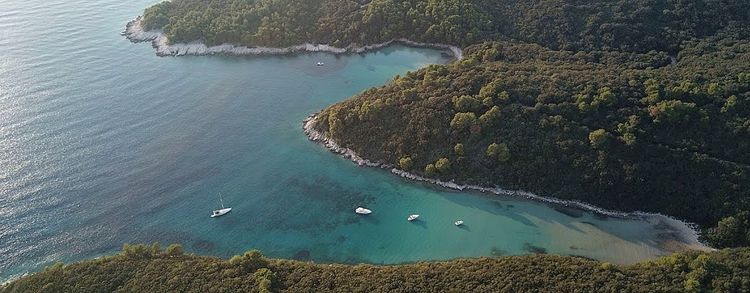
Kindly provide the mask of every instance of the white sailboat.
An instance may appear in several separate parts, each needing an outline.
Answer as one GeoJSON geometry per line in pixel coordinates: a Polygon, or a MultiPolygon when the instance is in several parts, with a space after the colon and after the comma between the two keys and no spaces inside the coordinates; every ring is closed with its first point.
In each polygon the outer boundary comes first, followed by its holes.
{"type": "Polygon", "coordinates": [[[223,200],[221,194],[219,193],[220,200],[221,204],[221,209],[213,211],[210,217],[212,217],[212,218],[221,216],[230,212],[232,209],[231,207],[227,208],[224,207],[223,200]]]}
{"type": "Polygon", "coordinates": [[[363,215],[367,215],[371,213],[372,213],[372,211],[366,208],[362,207],[359,207],[355,209],[355,213],[363,215]]]}

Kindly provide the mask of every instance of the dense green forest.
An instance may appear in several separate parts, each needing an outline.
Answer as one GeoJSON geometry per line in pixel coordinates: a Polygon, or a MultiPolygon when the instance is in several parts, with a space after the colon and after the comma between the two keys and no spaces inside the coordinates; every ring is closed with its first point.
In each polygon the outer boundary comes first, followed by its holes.
{"type": "Polygon", "coordinates": [[[418,263],[388,266],[324,264],[264,258],[258,251],[250,251],[227,260],[185,254],[179,245],[172,245],[162,251],[158,245],[126,245],[120,254],[66,265],[58,264],[0,287],[1,292],[257,292],[526,292],[750,292],[750,248],[730,249],[709,253],[693,252],[673,255],[629,266],[620,266],[575,257],[544,255],[534,255],[418,263]]]}
{"type": "MultiPolygon", "coordinates": [[[[557,51],[530,44],[492,42],[467,47],[463,61],[447,65],[436,65],[398,77],[386,86],[370,89],[351,99],[328,108],[320,114],[317,126],[342,145],[353,149],[365,157],[399,166],[403,169],[429,177],[468,183],[525,190],[548,196],[582,200],[610,209],[660,212],[712,227],[723,217],[750,210],[750,41],[710,38],[685,43],[673,65],[666,53],[634,53],[601,51],[581,52],[557,51]]],[[[748,243],[747,214],[743,223],[719,232],[740,231],[738,241],[713,241],[721,247],[748,243]]]]}
{"type": "Polygon", "coordinates": [[[543,45],[553,49],[578,50],[618,50],[644,52],[655,50],[677,53],[681,43],[695,37],[711,36],[719,32],[747,36],[747,21],[750,17],[750,2],[742,0],[604,0],[598,1],[576,0],[307,0],[173,0],[152,6],[144,11],[144,24],[147,29],[163,28],[171,42],[187,42],[200,40],[209,44],[232,43],[253,46],[288,46],[306,42],[325,43],[342,47],[352,43],[373,44],[399,38],[407,38],[417,41],[445,43],[462,46],[489,40],[511,39],[543,45]]]}

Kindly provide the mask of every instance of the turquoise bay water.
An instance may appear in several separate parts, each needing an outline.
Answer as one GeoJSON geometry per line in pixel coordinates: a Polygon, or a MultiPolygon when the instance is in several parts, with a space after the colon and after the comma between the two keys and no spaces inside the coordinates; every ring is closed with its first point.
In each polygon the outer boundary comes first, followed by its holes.
{"type": "Polygon", "coordinates": [[[576,255],[627,264],[667,253],[661,240],[686,228],[680,223],[658,216],[635,219],[610,218],[519,199],[451,191],[404,180],[383,170],[359,167],[306,140],[300,122],[311,113],[370,87],[384,84],[395,75],[431,64],[448,62],[438,51],[393,47],[365,55],[337,56],[321,53],[282,57],[156,57],[148,44],[132,44],[118,35],[125,23],[155,1],[10,0],[0,8],[0,234],[0,281],[34,270],[55,261],[72,261],[116,252],[124,242],[182,242],[192,252],[226,257],[255,247],[272,257],[308,259],[321,262],[388,263],[541,252],[576,255]],[[218,220],[207,217],[218,206],[218,192],[235,210],[218,220]],[[362,205],[374,210],[372,216],[355,216],[353,208],[362,205]],[[406,217],[414,212],[422,215],[420,222],[408,223],[406,217]],[[467,223],[459,229],[452,224],[459,217],[467,223]],[[325,67],[315,67],[317,61],[325,62],[325,67]]]}

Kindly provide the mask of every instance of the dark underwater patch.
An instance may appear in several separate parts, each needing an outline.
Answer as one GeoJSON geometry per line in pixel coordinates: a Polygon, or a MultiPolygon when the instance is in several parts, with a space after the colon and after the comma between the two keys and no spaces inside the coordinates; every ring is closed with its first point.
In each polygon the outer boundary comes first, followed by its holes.
{"type": "Polygon", "coordinates": [[[507,254],[507,251],[504,250],[494,246],[491,249],[491,255],[494,256],[502,256],[507,254]]]}
{"type": "Polygon", "coordinates": [[[304,249],[299,251],[292,256],[292,259],[302,261],[306,261],[310,259],[311,254],[309,250],[304,249]]]}
{"type": "Polygon", "coordinates": [[[546,254],[547,252],[547,250],[545,248],[537,246],[532,245],[529,243],[525,243],[523,249],[528,252],[535,254],[546,254]]]}
{"type": "Polygon", "coordinates": [[[595,224],[591,222],[587,221],[581,221],[581,223],[593,226],[598,228],[599,227],[595,224]]]}
{"type": "Polygon", "coordinates": [[[555,206],[554,209],[556,211],[563,214],[573,218],[579,218],[583,216],[583,211],[576,209],[567,207],[559,206],[555,206]]]}

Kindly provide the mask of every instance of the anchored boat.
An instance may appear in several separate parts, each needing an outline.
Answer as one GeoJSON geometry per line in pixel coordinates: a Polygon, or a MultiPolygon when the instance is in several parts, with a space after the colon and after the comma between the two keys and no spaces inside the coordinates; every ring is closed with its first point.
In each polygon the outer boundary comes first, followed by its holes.
{"type": "Polygon", "coordinates": [[[367,215],[372,213],[372,211],[366,208],[362,207],[359,207],[355,209],[355,213],[363,215],[367,215]]]}
{"type": "Polygon", "coordinates": [[[220,200],[221,204],[221,209],[215,210],[212,213],[210,217],[214,218],[217,217],[224,215],[230,212],[232,209],[231,207],[227,208],[224,207],[223,200],[221,194],[219,193],[220,200]]]}

